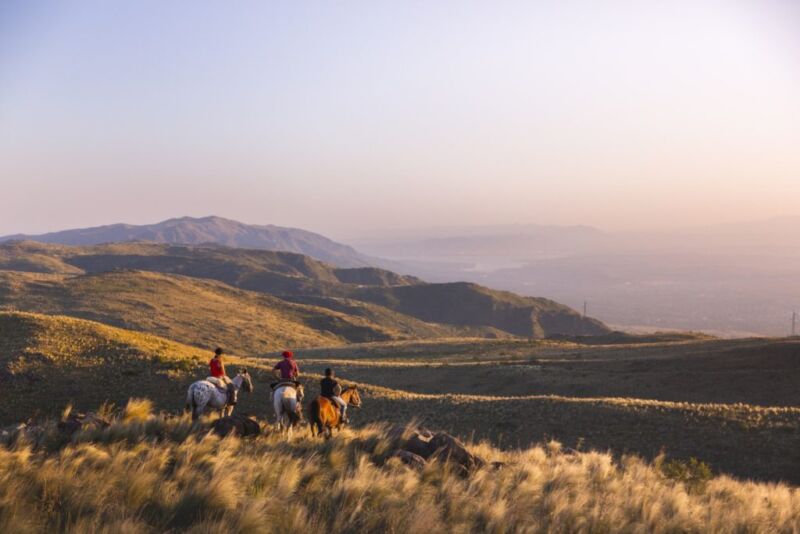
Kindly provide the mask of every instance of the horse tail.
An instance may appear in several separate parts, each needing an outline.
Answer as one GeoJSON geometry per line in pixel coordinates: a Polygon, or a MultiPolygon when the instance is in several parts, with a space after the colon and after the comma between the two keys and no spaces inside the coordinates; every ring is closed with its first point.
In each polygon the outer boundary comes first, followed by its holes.
{"type": "Polygon", "coordinates": [[[185,406],[185,411],[194,411],[194,405],[195,407],[194,398],[193,388],[191,385],[188,390],[187,395],[185,406]]]}
{"type": "Polygon", "coordinates": [[[299,403],[296,399],[292,399],[284,397],[282,400],[284,414],[285,412],[289,418],[290,425],[294,426],[296,423],[300,421],[300,417],[297,412],[297,410],[299,407],[299,403]],[[295,401],[294,407],[291,406],[291,400],[295,401]]]}
{"type": "Polygon", "coordinates": [[[186,411],[190,411],[191,413],[192,421],[195,421],[199,416],[197,412],[197,403],[195,397],[195,389],[193,384],[189,389],[187,395],[185,407],[186,411]]]}
{"type": "Polygon", "coordinates": [[[313,435],[314,431],[314,428],[316,428],[318,434],[322,434],[323,430],[323,425],[321,415],[321,409],[319,399],[315,398],[309,405],[308,414],[309,420],[309,424],[311,428],[313,435]]]}

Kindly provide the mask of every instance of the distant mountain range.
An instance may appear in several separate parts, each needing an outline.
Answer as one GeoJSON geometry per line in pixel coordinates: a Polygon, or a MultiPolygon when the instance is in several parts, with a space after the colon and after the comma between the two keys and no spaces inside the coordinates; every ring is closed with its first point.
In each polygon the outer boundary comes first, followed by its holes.
{"type": "Polygon", "coordinates": [[[27,240],[45,243],[81,246],[134,241],[144,241],[158,243],[195,245],[212,244],[251,249],[292,252],[305,255],[341,267],[366,267],[377,263],[349,246],[334,241],[321,235],[300,229],[266,225],[251,225],[215,216],[200,218],[185,217],[170,219],[156,224],[144,225],[115,224],[89,228],[67,230],[37,235],[18,234],[0,237],[0,242],[14,240],[27,240]]]}

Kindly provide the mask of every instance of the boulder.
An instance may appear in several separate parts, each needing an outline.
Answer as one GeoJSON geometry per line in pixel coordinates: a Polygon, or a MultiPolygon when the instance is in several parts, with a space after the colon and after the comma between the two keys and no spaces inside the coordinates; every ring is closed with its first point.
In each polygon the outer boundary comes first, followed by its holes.
{"type": "Polygon", "coordinates": [[[418,455],[408,451],[404,450],[398,450],[393,453],[391,457],[399,459],[402,463],[411,468],[415,469],[420,470],[424,469],[426,462],[424,458],[418,455]]]}
{"type": "Polygon", "coordinates": [[[436,450],[436,447],[432,445],[430,439],[418,433],[413,433],[405,442],[402,446],[402,449],[406,451],[419,456],[427,460],[436,450]]]}
{"type": "Polygon", "coordinates": [[[58,422],[57,427],[60,432],[71,438],[77,431],[84,429],[101,429],[106,428],[111,425],[109,421],[93,412],[85,413],[71,413],[64,419],[58,422]]]}
{"type": "Polygon", "coordinates": [[[428,445],[434,449],[433,456],[444,462],[453,462],[463,467],[468,470],[471,470],[482,467],[486,464],[485,460],[469,452],[461,441],[447,433],[439,432],[432,437],[428,445]]]}
{"type": "Polygon", "coordinates": [[[427,461],[432,458],[458,466],[457,470],[468,472],[486,465],[486,461],[468,451],[463,443],[455,437],[443,432],[433,433],[425,429],[417,429],[395,426],[388,433],[388,437],[395,443],[399,450],[394,454],[397,455],[399,451],[427,461]]]}
{"type": "Polygon", "coordinates": [[[258,436],[261,432],[260,425],[255,417],[244,414],[234,414],[234,415],[223,417],[216,420],[212,425],[213,431],[222,438],[231,434],[242,437],[249,436],[258,436]]]}

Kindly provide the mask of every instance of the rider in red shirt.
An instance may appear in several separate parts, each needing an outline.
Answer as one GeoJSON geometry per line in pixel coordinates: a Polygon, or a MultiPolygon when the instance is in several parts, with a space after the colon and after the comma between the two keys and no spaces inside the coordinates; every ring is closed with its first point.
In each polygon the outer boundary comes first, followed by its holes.
{"type": "Polygon", "coordinates": [[[237,392],[233,383],[226,374],[223,359],[222,360],[223,349],[217,347],[214,357],[209,361],[210,375],[213,377],[217,378],[221,385],[227,387],[230,404],[235,405],[237,402],[237,392]]]}
{"type": "Polygon", "coordinates": [[[284,351],[282,354],[284,359],[274,366],[273,370],[280,381],[296,381],[300,374],[299,372],[299,368],[293,357],[293,353],[290,351],[284,351]]]}

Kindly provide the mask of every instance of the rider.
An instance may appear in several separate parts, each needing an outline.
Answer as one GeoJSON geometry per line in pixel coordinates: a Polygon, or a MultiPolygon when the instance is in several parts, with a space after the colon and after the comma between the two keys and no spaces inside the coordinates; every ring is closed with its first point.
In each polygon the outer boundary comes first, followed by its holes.
{"type": "Polygon", "coordinates": [[[347,404],[341,397],[342,387],[335,379],[335,372],[330,368],[325,369],[325,378],[322,379],[320,383],[321,388],[320,395],[328,399],[338,406],[340,410],[341,418],[343,422],[348,423],[349,420],[346,414],[347,404]]]}
{"type": "Polygon", "coordinates": [[[211,376],[216,378],[220,384],[226,387],[228,392],[229,402],[232,405],[236,405],[238,401],[236,388],[232,381],[226,374],[222,356],[224,352],[223,349],[219,347],[215,349],[215,356],[209,361],[210,372],[211,376]]]}
{"type": "MultiPolygon", "coordinates": [[[[282,355],[284,359],[274,366],[273,371],[275,375],[279,380],[279,382],[293,382],[297,385],[297,379],[300,375],[299,368],[294,359],[294,354],[290,351],[284,351],[282,355]]],[[[272,385],[274,387],[277,383],[272,385]]]]}

